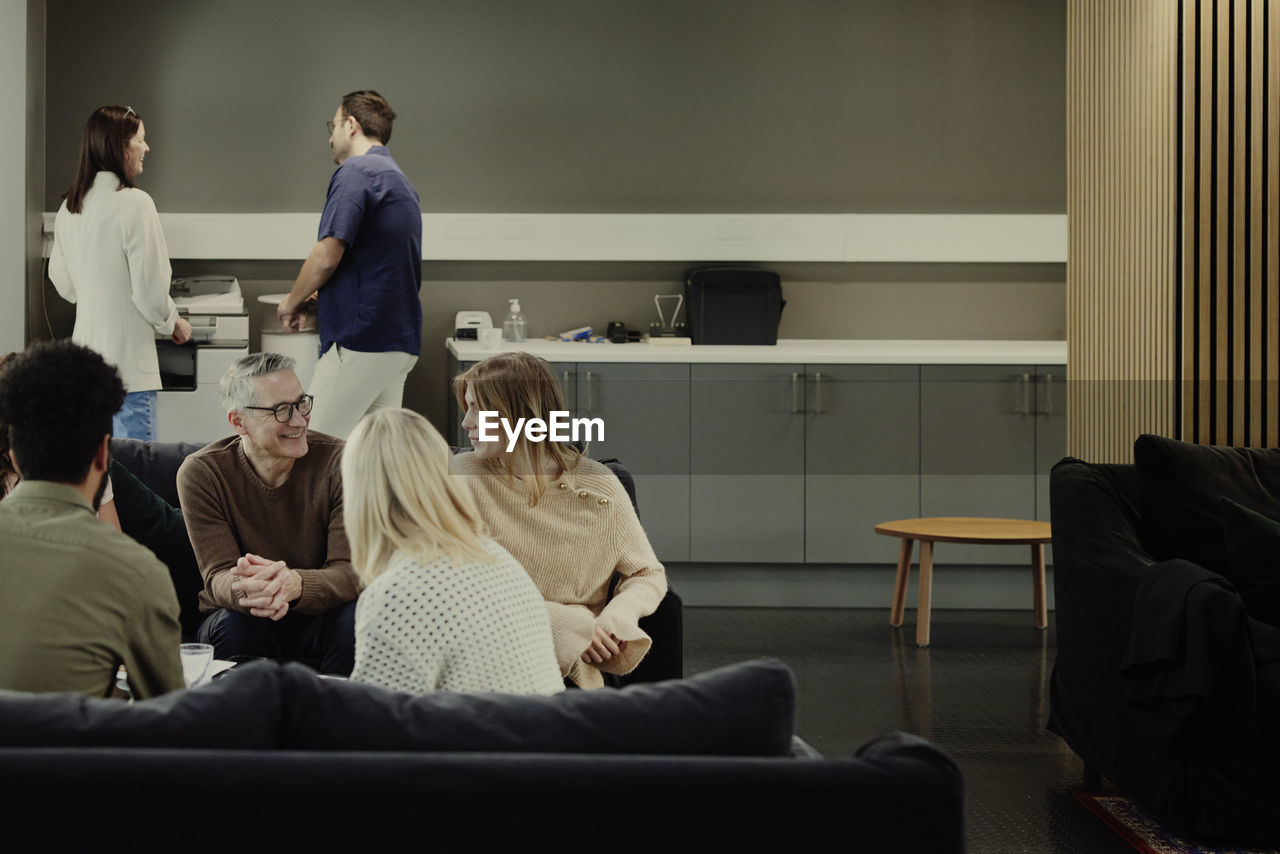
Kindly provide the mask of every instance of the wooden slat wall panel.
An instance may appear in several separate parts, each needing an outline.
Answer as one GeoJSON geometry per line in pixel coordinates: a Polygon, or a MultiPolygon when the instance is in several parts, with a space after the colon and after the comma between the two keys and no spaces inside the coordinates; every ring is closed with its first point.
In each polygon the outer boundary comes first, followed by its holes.
{"type": "Polygon", "coordinates": [[[1280,74],[1275,57],[1280,0],[1183,0],[1184,41],[1183,190],[1184,279],[1182,292],[1184,385],[1188,390],[1182,413],[1183,437],[1194,442],[1275,448],[1280,432],[1277,400],[1280,294],[1277,257],[1277,199],[1280,74]]]}
{"type": "Polygon", "coordinates": [[[1070,382],[1068,392],[1068,453],[1095,461],[1129,461],[1134,437],[1143,431],[1173,435],[1177,427],[1178,395],[1178,155],[1179,5],[1161,0],[1070,0],[1068,7],[1067,84],[1067,202],[1069,223],[1067,315],[1070,382]]]}
{"type": "MultiPolygon", "coordinates": [[[[1266,158],[1262,179],[1265,185],[1264,246],[1262,250],[1263,267],[1260,275],[1264,285],[1265,318],[1262,323],[1268,346],[1264,347],[1264,376],[1261,384],[1264,391],[1264,411],[1273,410],[1280,398],[1276,383],[1280,378],[1280,300],[1277,296],[1280,276],[1280,241],[1276,232],[1280,227],[1280,61],[1272,56],[1272,50],[1280,44],[1280,15],[1274,2],[1264,8],[1262,31],[1264,35],[1263,51],[1263,77],[1266,89],[1261,99],[1263,108],[1262,124],[1266,134],[1266,158]]],[[[1280,418],[1265,419],[1263,428],[1266,447],[1280,446],[1280,418]]]]}
{"type": "MultiPolygon", "coordinates": [[[[1184,81],[1184,87],[1192,93],[1193,107],[1184,119],[1184,127],[1194,127],[1197,147],[1184,147],[1184,160],[1196,166],[1195,207],[1186,208],[1183,215],[1197,224],[1196,263],[1184,256],[1188,263],[1184,268],[1197,270],[1197,278],[1194,283],[1184,279],[1184,295],[1189,290],[1194,291],[1197,309],[1194,316],[1201,328],[1212,329],[1213,315],[1212,294],[1206,286],[1212,279],[1213,219],[1193,216],[1192,211],[1211,204],[1215,123],[1212,115],[1201,109],[1202,88],[1195,84],[1190,74],[1184,81]]],[[[1198,338],[1193,344],[1197,355],[1195,371],[1183,379],[1193,387],[1192,412],[1197,430],[1207,430],[1211,421],[1213,349],[1211,339],[1201,343],[1198,338]]],[[[1193,10],[1193,25],[1199,39],[1194,48],[1189,44],[1184,45],[1184,57],[1191,58],[1187,65],[1197,69],[1201,79],[1213,81],[1213,66],[1214,20],[1212,14],[1201,14],[1198,1],[1185,0],[1185,5],[1193,10]]]]}

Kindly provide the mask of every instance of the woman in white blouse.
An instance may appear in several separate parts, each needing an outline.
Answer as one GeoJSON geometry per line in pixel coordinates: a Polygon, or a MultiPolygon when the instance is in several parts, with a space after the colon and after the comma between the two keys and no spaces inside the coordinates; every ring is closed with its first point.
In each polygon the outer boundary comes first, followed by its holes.
{"type": "Polygon", "coordinates": [[[555,653],[549,616],[538,589],[520,564],[488,535],[466,485],[448,474],[449,446],[422,415],[409,410],[384,408],[369,414],[356,426],[344,449],[341,463],[344,499],[343,519],[355,570],[365,588],[357,600],[355,666],[350,678],[414,695],[436,691],[553,694],[564,688],[555,653]]]}
{"type": "Polygon", "coordinates": [[[133,179],[143,171],[143,159],[149,150],[141,117],[129,106],[103,106],[93,112],[85,126],[76,177],[57,214],[48,275],[63,298],[78,305],[73,340],[97,351],[118,370],[128,392],[124,406],[113,423],[114,436],[154,440],[156,436],[156,391],[161,388],[159,362],[154,342],[157,332],[180,344],[190,339],[191,325],[180,317],[170,296],[171,270],[159,217],[150,195],[135,186],[133,179]]]}

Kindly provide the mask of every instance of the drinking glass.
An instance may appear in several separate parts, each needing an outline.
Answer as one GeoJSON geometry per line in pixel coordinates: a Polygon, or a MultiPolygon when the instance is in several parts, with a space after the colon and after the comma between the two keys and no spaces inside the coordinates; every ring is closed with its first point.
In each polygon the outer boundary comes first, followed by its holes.
{"type": "Polygon", "coordinates": [[[213,660],[214,649],[212,645],[203,643],[184,643],[180,645],[181,660],[184,678],[188,688],[195,687],[203,682],[213,660]]]}

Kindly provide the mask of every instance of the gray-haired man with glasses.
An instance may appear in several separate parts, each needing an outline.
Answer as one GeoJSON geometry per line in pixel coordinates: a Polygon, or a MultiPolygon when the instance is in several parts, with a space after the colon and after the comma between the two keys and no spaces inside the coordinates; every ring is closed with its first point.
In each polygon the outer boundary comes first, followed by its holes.
{"type": "Polygon", "coordinates": [[[338,463],[343,441],[308,429],[314,399],[303,391],[290,357],[268,353],[250,355],[235,362],[220,382],[219,393],[234,435],[212,443],[189,457],[178,472],[178,488],[187,527],[204,582],[199,605],[206,614],[198,639],[213,644],[217,658],[258,657],[308,660],[323,672],[347,676],[354,664],[354,602],[359,591],[342,522],[342,488],[338,463]]]}

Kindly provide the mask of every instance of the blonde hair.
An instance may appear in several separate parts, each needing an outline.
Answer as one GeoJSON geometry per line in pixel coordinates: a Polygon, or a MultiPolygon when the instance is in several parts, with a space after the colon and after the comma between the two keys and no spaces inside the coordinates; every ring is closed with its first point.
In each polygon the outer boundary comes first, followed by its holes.
{"type": "MultiPolygon", "coordinates": [[[[560,385],[548,361],[524,352],[498,354],[481,361],[453,379],[453,390],[462,411],[467,411],[466,392],[470,389],[479,410],[498,412],[498,417],[514,424],[520,418],[549,419],[552,410],[567,411],[560,385]]],[[[512,453],[485,461],[489,467],[510,477],[519,474],[529,488],[529,506],[534,506],[550,484],[562,473],[572,472],[584,452],[571,444],[559,442],[530,442],[521,434],[512,453]]]]}
{"type": "Polygon", "coordinates": [[[351,550],[354,569],[365,588],[384,571],[396,552],[404,552],[425,563],[444,554],[490,561],[494,557],[482,544],[487,532],[467,486],[448,474],[449,445],[425,418],[409,410],[384,408],[367,415],[358,423],[345,445],[341,461],[344,495],[344,524],[351,550]]]}

